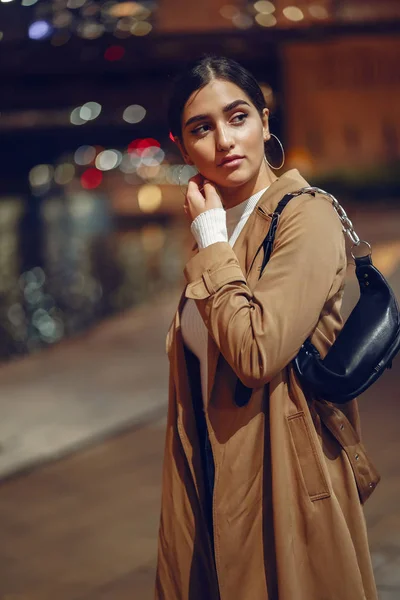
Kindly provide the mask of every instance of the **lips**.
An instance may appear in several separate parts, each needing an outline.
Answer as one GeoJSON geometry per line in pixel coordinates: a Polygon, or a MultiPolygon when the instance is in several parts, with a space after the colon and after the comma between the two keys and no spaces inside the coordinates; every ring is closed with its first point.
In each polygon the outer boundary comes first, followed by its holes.
{"type": "Polygon", "coordinates": [[[236,163],[236,161],[239,161],[245,157],[243,156],[237,155],[234,155],[226,157],[219,163],[219,166],[228,165],[232,163],[236,163]]]}

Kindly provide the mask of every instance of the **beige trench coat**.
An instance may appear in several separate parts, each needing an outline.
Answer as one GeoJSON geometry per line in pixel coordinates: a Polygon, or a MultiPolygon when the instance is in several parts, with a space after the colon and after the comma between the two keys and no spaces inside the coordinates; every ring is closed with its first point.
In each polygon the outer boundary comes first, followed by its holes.
{"type": "Polygon", "coordinates": [[[271,259],[259,281],[259,269],[264,255],[260,247],[270,224],[272,211],[285,194],[309,184],[293,169],[274,182],[259,201],[232,249],[228,242],[214,244],[192,255],[185,269],[187,284],[167,337],[167,350],[170,362],[169,404],[165,450],[155,600],[377,600],[362,506],[380,479],[360,440],[360,428],[356,401],[338,407],[319,398],[305,397],[290,364],[305,339],[309,338],[324,355],[342,326],[340,311],[346,268],[345,243],[339,220],[329,200],[304,194],[292,200],[282,214],[271,259]],[[194,363],[183,343],[179,319],[186,298],[194,298],[208,330],[208,390],[205,416],[215,463],[215,483],[213,499],[213,550],[204,515],[204,479],[199,457],[199,446],[191,392],[201,384],[194,363]],[[239,408],[233,400],[237,378],[254,391],[248,404],[239,408]]]}

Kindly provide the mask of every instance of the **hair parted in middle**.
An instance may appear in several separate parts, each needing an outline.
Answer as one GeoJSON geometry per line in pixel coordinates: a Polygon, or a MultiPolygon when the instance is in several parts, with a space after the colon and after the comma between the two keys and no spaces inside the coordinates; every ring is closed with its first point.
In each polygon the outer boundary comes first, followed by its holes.
{"type": "Polygon", "coordinates": [[[182,132],[182,116],[186,102],[194,92],[202,88],[213,80],[218,79],[228,81],[236,85],[244,91],[252,102],[262,117],[263,109],[267,108],[263,93],[255,77],[245,68],[234,60],[223,56],[205,55],[203,57],[192,62],[174,79],[172,92],[169,99],[168,114],[169,129],[173,137],[181,138],[182,132]]]}

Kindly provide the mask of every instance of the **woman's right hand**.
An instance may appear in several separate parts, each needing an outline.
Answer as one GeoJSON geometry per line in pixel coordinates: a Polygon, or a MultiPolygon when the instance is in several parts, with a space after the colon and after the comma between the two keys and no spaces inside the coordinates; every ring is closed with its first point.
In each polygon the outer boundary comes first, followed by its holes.
{"type": "Polygon", "coordinates": [[[189,180],[188,188],[185,201],[184,208],[185,213],[189,218],[191,222],[199,215],[208,210],[215,208],[223,208],[221,200],[216,187],[211,181],[205,179],[201,174],[197,174],[189,180]]]}

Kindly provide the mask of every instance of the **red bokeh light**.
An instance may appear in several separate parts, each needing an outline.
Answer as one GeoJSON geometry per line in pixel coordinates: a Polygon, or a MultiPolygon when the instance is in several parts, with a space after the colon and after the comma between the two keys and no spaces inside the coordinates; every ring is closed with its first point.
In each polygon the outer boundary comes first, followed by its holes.
{"type": "Polygon", "coordinates": [[[156,147],[160,148],[160,142],[159,142],[153,138],[146,138],[144,139],[138,139],[134,140],[129,144],[127,149],[128,153],[135,152],[140,155],[147,149],[151,147],[156,147]]]}
{"type": "Polygon", "coordinates": [[[101,184],[103,177],[102,172],[95,168],[89,168],[83,172],[80,179],[82,187],[85,189],[92,189],[96,188],[101,184]]]}
{"type": "Polygon", "coordinates": [[[117,45],[113,45],[113,46],[108,47],[105,52],[104,55],[105,60],[112,62],[115,61],[121,60],[125,53],[125,49],[121,46],[117,45]]]}

